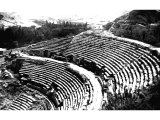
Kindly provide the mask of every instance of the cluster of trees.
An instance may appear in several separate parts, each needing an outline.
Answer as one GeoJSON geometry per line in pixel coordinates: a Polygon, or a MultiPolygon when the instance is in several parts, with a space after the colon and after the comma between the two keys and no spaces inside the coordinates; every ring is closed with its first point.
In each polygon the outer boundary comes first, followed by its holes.
{"type": "Polygon", "coordinates": [[[88,30],[87,23],[77,23],[65,22],[65,21],[57,23],[58,24],[48,22],[46,21],[41,27],[37,28],[35,28],[35,26],[28,27],[14,26],[9,27],[5,29],[6,28],[2,27],[0,29],[0,48],[5,48],[10,49],[25,46],[29,44],[31,44],[45,40],[47,40],[57,37],[55,38],[65,37],[71,35],[75,35],[81,32],[88,30]]]}

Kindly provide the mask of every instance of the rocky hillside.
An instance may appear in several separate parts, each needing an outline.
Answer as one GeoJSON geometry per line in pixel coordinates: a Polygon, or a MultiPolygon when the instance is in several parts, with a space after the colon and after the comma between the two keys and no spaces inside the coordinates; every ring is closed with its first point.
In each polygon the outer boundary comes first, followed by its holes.
{"type": "Polygon", "coordinates": [[[114,34],[114,35],[129,38],[134,39],[147,43],[157,46],[160,46],[160,11],[158,10],[133,10],[119,17],[112,22],[109,23],[105,25],[104,26],[105,29],[108,30],[114,34]]]}
{"type": "Polygon", "coordinates": [[[31,26],[40,27],[40,25],[33,21],[35,20],[33,19],[22,18],[24,17],[18,14],[19,13],[11,12],[0,12],[0,27],[3,27],[7,28],[13,26],[17,26],[30,27],[31,26]]]}
{"type": "Polygon", "coordinates": [[[5,27],[16,25],[16,23],[15,18],[12,16],[13,15],[8,13],[7,15],[5,12],[0,12],[0,27],[4,26],[5,27]]]}

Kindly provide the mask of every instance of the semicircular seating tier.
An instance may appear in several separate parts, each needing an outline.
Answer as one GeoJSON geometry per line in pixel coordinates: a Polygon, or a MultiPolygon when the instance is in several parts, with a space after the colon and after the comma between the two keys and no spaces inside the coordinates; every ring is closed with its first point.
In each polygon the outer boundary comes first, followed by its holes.
{"type": "Polygon", "coordinates": [[[90,36],[72,41],[69,47],[68,48],[64,53],[65,56],[74,55],[72,56],[77,56],[86,60],[90,62],[92,61],[96,63],[97,65],[101,66],[105,66],[105,72],[103,76],[104,80],[112,75],[114,76],[114,80],[111,80],[111,84],[107,86],[109,90],[107,94],[111,93],[114,96],[118,97],[122,98],[126,95],[125,92],[133,94],[137,94],[139,95],[140,90],[145,89],[151,86],[154,86],[157,82],[160,69],[160,62],[158,54],[152,54],[152,50],[149,46],[148,44],[138,44],[142,42],[135,43],[137,42],[135,42],[129,41],[125,39],[118,37],[110,37],[94,36],[90,35],[90,36]]]}
{"type": "Polygon", "coordinates": [[[16,94],[11,102],[7,102],[10,104],[6,104],[3,108],[0,109],[5,110],[48,110],[53,109],[56,107],[52,105],[52,104],[47,97],[38,91],[34,90],[36,89],[27,88],[29,87],[24,87],[24,88],[17,92],[20,92],[16,94]]]}
{"type": "MultiPolygon", "coordinates": [[[[38,65],[31,63],[25,62],[24,61],[23,66],[20,70],[20,74],[27,74],[30,76],[32,83],[37,86],[40,86],[41,89],[37,89],[44,94],[46,94],[47,90],[45,93],[42,88],[49,88],[53,83],[57,85],[58,86],[57,90],[58,89],[56,93],[57,97],[56,100],[57,98],[60,102],[64,102],[63,103],[62,105],[57,107],[56,109],[61,110],[67,110],[71,109],[73,110],[77,110],[82,107],[83,107],[84,99],[84,97],[86,93],[86,88],[85,86],[79,78],[66,69],[67,66],[64,64],[53,61],[46,61],[48,62],[43,65],[38,65]]],[[[49,100],[55,105],[54,101],[52,101],[52,99],[49,100]]],[[[91,94],[92,91],[88,92],[91,94]]],[[[28,87],[32,87],[32,84],[31,86],[28,87]]]]}
{"type": "Polygon", "coordinates": [[[66,49],[67,49],[68,46],[72,39],[72,37],[67,37],[69,38],[63,38],[59,39],[57,38],[46,41],[39,42],[35,44],[33,44],[27,47],[27,50],[47,50],[51,52],[62,52],[66,49]]]}

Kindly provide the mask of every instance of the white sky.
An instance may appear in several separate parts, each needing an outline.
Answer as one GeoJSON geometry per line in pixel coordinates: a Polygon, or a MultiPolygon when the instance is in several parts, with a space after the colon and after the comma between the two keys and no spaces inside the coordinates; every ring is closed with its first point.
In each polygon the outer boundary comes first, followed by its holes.
{"type": "Polygon", "coordinates": [[[35,18],[39,16],[43,16],[60,17],[72,17],[76,15],[80,16],[81,17],[90,17],[97,16],[100,18],[104,18],[107,20],[114,19],[119,16],[126,10],[128,11],[134,9],[143,9],[147,7],[153,9],[157,8],[158,10],[159,5],[157,0],[156,1],[152,0],[152,2],[147,0],[121,0],[3,0],[5,1],[0,0],[0,11],[3,12],[17,12],[21,15],[28,18],[35,18]],[[154,4],[154,8],[149,6],[153,6],[150,4],[152,3],[154,4]]]}

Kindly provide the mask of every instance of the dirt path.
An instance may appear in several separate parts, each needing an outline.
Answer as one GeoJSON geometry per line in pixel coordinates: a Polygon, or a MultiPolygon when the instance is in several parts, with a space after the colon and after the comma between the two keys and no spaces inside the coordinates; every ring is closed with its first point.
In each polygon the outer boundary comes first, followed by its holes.
{"type": "Polygon", "coordinates": [[[89,79],[91,84],[92,84],[93,88],[93,100],[91,104],[87,106],[87,110],[96,110],[101,109],[101,103],[103,98],[102,95],[101,86],[97,79],[93,73],[83,68],[78,66],[71,63],[70,63],[69,67],[70,67],[74,70],[79,72],[79,74],[84,75],[89,79]]]}

